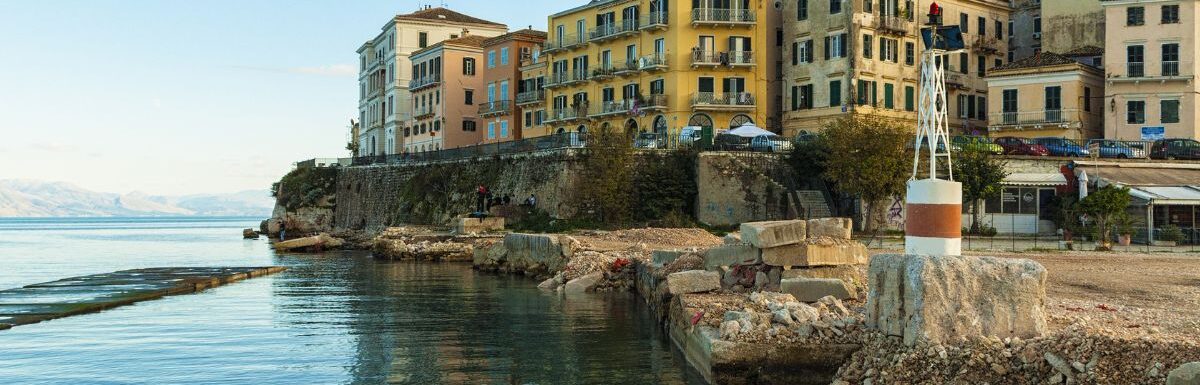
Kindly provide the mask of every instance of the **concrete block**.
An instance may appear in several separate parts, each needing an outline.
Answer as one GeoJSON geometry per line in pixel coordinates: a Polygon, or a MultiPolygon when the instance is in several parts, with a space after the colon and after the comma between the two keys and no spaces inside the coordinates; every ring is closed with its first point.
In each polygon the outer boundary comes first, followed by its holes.
{"type": "Polygon", "coordinates": [[[716,272],[701,270],[692,270],[673,273],[667,276],[667,284],[669,292],[674,295],[708,292],[720,289],[720,274],[716,272]]]}
{"type": "MultiPolygon", "coordinates": [[[[1192,362],[1184,364],[1177,368],[1169,372],[1167,380],[1167,385],[1200,385],[1200,362],[1192,362]]],[[[4,326],[0,325],[0,329],[4,326]]]]}
{"type": "Polygon", "coordinates": [[[802,220],[792,220],[788,221],[776,221],[743,223],[740,227],[740,233],[742,241],[760,248],[767,248],[800,243],[806,240],[806,222],[802,220]]]}
{"type": "Polygon", "coordinates": [[[815,302],[824,297],[828,296],[832,296],[840,300],[852,298],[852,291],[841,279],[807,278],[781,279],[781,291],[785,293],[790,294],[799,301],[806,302],[815,302]]]}
{"type": "Polygon", "coordinates": [[[762,259],[765,264],[776,266],[821,266],[866,264],[868,256],[866,246],[858,242],[848,241],[829,244],[811,244],[807,243],[770,248],[762,250],[762,259]]]}
{"type": "Polygon", "coordinates": [[[671,262],[675,260],[687,252],[683,251],[677,250],[654,250],[652,253],[652,261],[654,265],[658,266],[662,266],[671,262]]]}
{"type": "Polygon", "coordinates": [[[705,268],[711,270],[721,266],[756,264],[761,261],[761,253],[759,249],[750,245],[726,245],[708,249],[703,254],[705,262],[705,268]]]}
{"type": "Polygon", "coordinates": [[[987,257],[929,256],[886,254],[872,256],[868,272],[869,288],[866,316],[867,326],[893,336],[903,337],[905,343],[911,347],[922,340],[932,343],[947,343],[980,337],[1019,338],[1027,339],[1044,336],[1047,332],[1045,303],[1046,269],[1032,260],[987,257]]]}
{"type": "Polygon", "coordinates": [[[563,285],[563,291],[566,293],[582,293],[594,290],[595,286],[604,278],[603,272],[596,272],[573,279],[563,285]]]}
{"type": "Polygon", "coordinates": [[[496,217],[492,216],[494,217],[489,217],[480,219],[479,222],[480,225],[484,231],[500,231],[504,230],[505,226],[505,218],[501,217],[496,217]]]}
{"type": "Polygon", "coordinates": [[[848,218],[821,218],[819,219],[812,219],[807,221],[808,237],[813,238],[825,237],[837,239],[851,239],[852,233],[853,221],[848,218]]]}
{"type": "Polygon", "coordinates": [[[556,235],[540,234],[529,234],[513,233],[505,236],[504,241],[504,246],[507,251],[506,258],[509,263],[518,268],[526,268],[540,265],[545,266],[547,271],[560,271],[566,264],[568,257],[564,255],[565,250],[560,241],[560,237],[556,235]]]}

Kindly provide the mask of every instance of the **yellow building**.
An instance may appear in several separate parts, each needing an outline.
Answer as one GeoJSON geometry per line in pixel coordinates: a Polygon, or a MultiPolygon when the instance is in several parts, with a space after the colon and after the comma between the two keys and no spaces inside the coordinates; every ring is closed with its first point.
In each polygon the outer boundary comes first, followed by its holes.
{"type": "Polygon", "coordinates": [[[1048,52],[1042,52],[1033,56],[990,69],[987,79],[989,90],[989,132],[992,137],[1014,136],[1030,138],[1043,137],[1060,137],[1085,141],[1089,139],[1103,137],[1103,116],[1104,74],[1102,70],[1066,56],[1048,52]]]}
{"type": "Polygon", "coordinates": [[[550,16],[548,35],[543,51],[548,67],[545,80],[546,96],[546,126],[549,133],[576,132],[607,128],[623,130],[628,133],[653,132],[675,138],[684,126],[706,126],[721,130],[747,123],[766,126],[776,103],[770,100],[770,81],[778,75],[768,49],[776,49],[775,26],[769,14],[778,11],[773,0],[695,0],[691,2],[656,0],[597,0],[550,16]]]}

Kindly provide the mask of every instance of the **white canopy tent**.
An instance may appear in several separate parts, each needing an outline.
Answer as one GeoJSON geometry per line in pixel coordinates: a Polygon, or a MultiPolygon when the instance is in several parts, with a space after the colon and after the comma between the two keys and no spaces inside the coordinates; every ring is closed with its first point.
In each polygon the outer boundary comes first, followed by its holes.
{"type": "Polygon", "coordinates": [[[729,130],[723,132],[723,134],[735,135],[740,137],[751,138],[757,137],[763,135],[776,135],[776,134],[756,126],[751,123],[747,123],[737,128],[729,130]]]}

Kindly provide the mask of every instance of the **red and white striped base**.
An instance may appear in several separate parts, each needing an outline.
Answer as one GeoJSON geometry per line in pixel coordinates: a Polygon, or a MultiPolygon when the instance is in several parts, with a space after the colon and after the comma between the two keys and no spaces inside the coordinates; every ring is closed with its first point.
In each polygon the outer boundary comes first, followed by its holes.
{"type": "Polygon", "coordinates": [[[925,179],[908,182],[906,225],[906,253],[912,255],[951,256],[961,255],[961,228],[962,188],[961,183],[937,179],[925,179]]]}

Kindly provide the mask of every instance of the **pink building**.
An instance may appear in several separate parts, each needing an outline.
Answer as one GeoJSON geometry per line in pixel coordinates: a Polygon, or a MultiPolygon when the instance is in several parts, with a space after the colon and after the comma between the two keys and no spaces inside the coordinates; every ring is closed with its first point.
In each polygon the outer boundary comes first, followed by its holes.
{"type": "Polygon", "coordinates": [[[402,141],[404,151],[409,153],[432,151],[475,145],[482,142],[481,123],[476,105],[485,100],[486,95],[481,94],[484,84],[482,43],[488,37],[471,35],[443,41],[411,53],[413,79],[408,87],[412,95],[412,121],[404,130],[402,141]]]}
{"type": "Polygon", "coordinates": [[[524,29],[484,40],[482,44],[484,55],[483,81],[486,93],[479,102],[480,131],[483,142],[490,143],[506,141],[523,138],[525,111],[531,107],[540,108],[540,101],[534,93],[541,92],[541,86],[537,79],[522,79],[521,62],[540,54],[540,47],[546,38],[546,33],[530,29],[524,29]]]}

